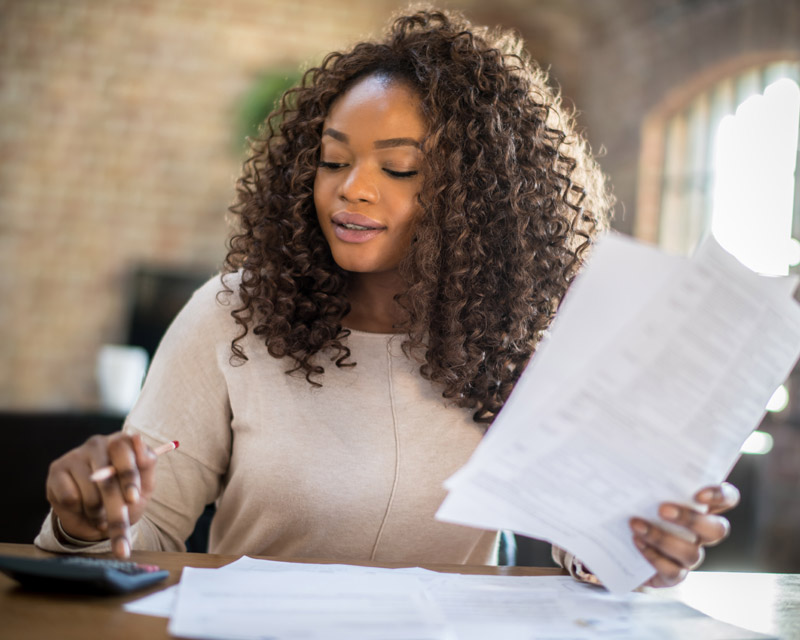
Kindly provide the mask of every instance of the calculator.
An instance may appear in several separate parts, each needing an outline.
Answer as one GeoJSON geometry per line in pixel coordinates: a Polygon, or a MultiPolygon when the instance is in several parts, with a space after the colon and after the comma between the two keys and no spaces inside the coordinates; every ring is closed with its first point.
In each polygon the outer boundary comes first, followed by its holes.
{"type": "Polygon", "coordinates": [[[23,587],[41,591],[56,591],[68,593],[123,594],[150,586],[163,580],[168,577],[170,571],[162,570],[158,566],[101,558],[74,556],[65,556],[38,558],[0,555],[0,570],[19,582],[23,587]]]}

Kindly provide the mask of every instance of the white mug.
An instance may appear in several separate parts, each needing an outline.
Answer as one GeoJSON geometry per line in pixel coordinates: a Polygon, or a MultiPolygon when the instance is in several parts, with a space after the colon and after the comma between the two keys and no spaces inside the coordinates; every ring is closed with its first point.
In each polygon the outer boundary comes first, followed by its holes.
{"type": "Polygon", "coordinates": [[[148,353],[142,347],[118,345],[103,345],[98,353],[96,373],[101,404],[103,409],[126,415],[134,405],[139,394],[149,361],[148,353]]]}

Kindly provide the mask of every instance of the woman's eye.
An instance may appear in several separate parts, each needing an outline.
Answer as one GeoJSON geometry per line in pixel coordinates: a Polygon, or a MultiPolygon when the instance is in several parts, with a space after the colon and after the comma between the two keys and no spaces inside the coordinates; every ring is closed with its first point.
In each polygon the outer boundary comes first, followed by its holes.
{"type": "Polygon", "coordinates": [[[384,169],[385,172],[394,177],[401,178],[410,178],[417,175],[418,171],[414,170],[410,171],[398,171],[390,169],[384,169]]]}
{"type": "Polygon", "coordinates": [[[321,168],[333,170],[340,169],[347,165],[343,163],[339,163],[331,162],[321,161],[318,163],[318,167],[321,168]]]}

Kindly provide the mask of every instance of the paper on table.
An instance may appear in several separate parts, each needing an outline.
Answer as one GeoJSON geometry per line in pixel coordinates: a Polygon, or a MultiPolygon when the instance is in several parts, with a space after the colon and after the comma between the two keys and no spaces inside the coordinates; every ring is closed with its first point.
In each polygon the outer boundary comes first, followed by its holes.
{"type": "Polygon", "coordinates": [[[312,578],[308,572],[221,571],[188,567],[183,570],[177,599],[168,628],[171,634],[188,638],[224,638],[232,640],[261,640],[265,638],[332,639],[370,639],[378,637],[388,640],[429,640],[448,637],[446,624],[439,610],[426,596],[418,578],[410,575],[315,573],[312,578]]]}
{"type": "Polygon", "coordinates": [[[566,577],[521,577],[443,574],[418,569],[365,572],[364,567],[340,566],[331,572],[328,565],[297,565],[302,571],[285,571],[269,561],[250,559],[239,563],[239,570],[186,569],[169,632],[182,637],[216,639],[269,638],[273,640],[312,640],[319,638],[397,638],[427,640],[482,640],[488,636],[512,640],[588,640],[600,637],[643,640],[701,637],[707,639],[765,638],[759,634],[718,622],[683,604],[639,593],[616,596],[566,577]]]}
{"type": "Polygon", "coordinates": [[[178,585],[173,585],[156,592],[155,592],[133,601],[123,604],[124,610],[128,612],[143,615],[168,618],[172,611],[177,593],[178,585]]]}
{"type": "Polygon", "coordinates": [[[564,302],[551,333],[521,377],[505,407],[469,462],[446,483],[450,492],[436,516],[441,519],[484,528],[508,529],[553,542],[576,554],[614,592],[629,591],[654,573],[632,542],[627,520],[636,515],[656,520],[658,503],[667,500],[689,503],[697,488],[723,480],[736,460],[741,445],[763,415],[767,399],[789,372],[800,351],[800,307],[789,295],[797,282],[754,275],[709,238],[692,260],[671,257],[613,234],[603,239],[564,302]]]}
{"type": "MultiPolygon", "coordinates": [[[[133,601],[124,604],[123,607],[126,611],[137,614],[168,618],[173,610],[175,601],[177,597],[178,585],[176,584],[133,601]]],[[[218,568],[219,571],[238,570],[248,570],[252,565],[247,561],[254,560],[244,556],[235,561],[218,568]]],[[[278,564],[290,564],[288,563],[275,563],[278,564]]]]}
{"type": "MultiPolygon", "coordinates": [[[[287,571],[317,573],[347,573],[351,574],[366,573],[393,573],[415,575],[425,575],[435,573],[418,567],[393,569],[374,567],[365,567],[354,565],[306,563],[276,561],[243,556],[235,561],[219,568],[218,571],[252,571],[275,572],[287,571]]],[[[173,609],[175,600],[177,596],[178,585],[174,585],[123,605],[124,610],[133,613],[161,617],[169,617],[173,609]]]]}
{"type": "Polygon", "coordinates": [[[646,640],[685,638],[696,638],[726,640],[766,638],[767,636],[715,620],[690,607],[664,596],[657,598],[649,594],[631,593],[616,596],[592,586],[577,582],[572,577],[526,577],[459,575],[441,575],[437,578],[425,578],[427,591],[434,602],[440,606],[457,640],[482,640],[494,637],[506,640],[566,639],[575,640],[603,638],[646,640]]]}

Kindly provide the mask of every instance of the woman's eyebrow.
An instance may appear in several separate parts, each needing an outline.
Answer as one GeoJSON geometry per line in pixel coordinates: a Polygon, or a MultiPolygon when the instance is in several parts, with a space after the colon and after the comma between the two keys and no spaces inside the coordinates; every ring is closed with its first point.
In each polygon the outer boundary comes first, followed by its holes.
{"type": "Polygon", "coordinates": [[[329,127],[323,131],[322,136],[329,136],[338,141],[345,143],[349,143],[349,137],[345,134],[335,129],[329,127]]]}
{"type": "MultiPolygon", "coordinates": [[[[412,146],[416,148],[420,148],[420,142],[410,137],[399,137],[375,141],[372,146],[377,149],[382,149],[403,146],[412,146]]],[[[322,135],[331,137],[340,142],[347,144],[349,141],[349,136],[342,132],[329,127],[324,130],[322,135]]]]}
{"type": "Polygon", "coordinates": [[[418,148],[420,147],[420,143],[416,139],[405,137],[398,138],[394,138],[375,141],[373,144],[374,148],[379,149],[389,148],[403,146],[412,146],[418,148]]]}

